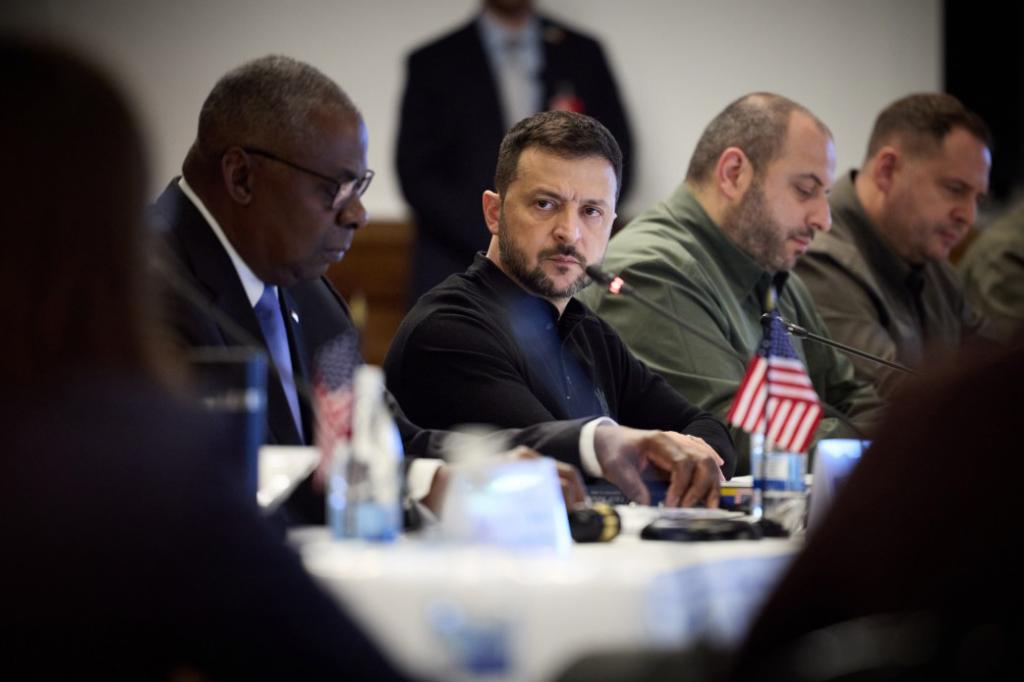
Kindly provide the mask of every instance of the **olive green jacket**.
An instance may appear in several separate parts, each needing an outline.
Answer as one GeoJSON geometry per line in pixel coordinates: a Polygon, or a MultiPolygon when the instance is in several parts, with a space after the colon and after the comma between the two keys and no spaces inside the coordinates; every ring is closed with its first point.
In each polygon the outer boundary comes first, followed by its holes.
{"type": "MultiPolygon", "coordinates": [[[[632,351],[694,404],[723,417],[762,337],[761,317],[766,294],[774,279],[716,227],[685,184],[666,200],[635,219],[610,241],[604,267],[623,276],[640,294],[676,316],[687,321],[719,340],[716,347],[657,315],[626,296],[612,296],[595,284],[580,297],[619,332],[632,351]]],[[[859,428],[860,434],[831,416],[823,420],[815,437],[850,437],[869,434],[884,405],[872,387],[855,378],[850,360],[827,346],[791,337],[793,347],[804,362],[819,398],[846,416],[859,428]]],[[[781,289],[778,304],[782,317],[815,333],[828,335],[800,278],[782,273],[774,278],[781,289]]],[[[748,471],[749,440],[734,432],[740,457],[739,474],[748,471]]]]}
{"type": "Polygon", "coordinates": [[[958,270],[964,281],[966,295],[969,302],[979,310],[988,316],[993,325],[993,334],[1002,341],[1009,342],[1015,334],[1024,329],[1024,202],[1015,209],[998,219],[982,232],[968,249],[958,266],[958,270]]]}

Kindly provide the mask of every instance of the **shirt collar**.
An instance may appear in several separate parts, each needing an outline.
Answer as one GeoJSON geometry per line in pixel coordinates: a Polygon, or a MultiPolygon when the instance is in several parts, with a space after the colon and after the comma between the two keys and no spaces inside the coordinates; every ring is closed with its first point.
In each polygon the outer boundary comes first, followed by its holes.
{"type": "Polygon", "coordinates": [[[179,188],[198,210],[214,233],[225,250],[234,266],[251,306],[255,307],[267,287],[276,288],[265,283],[256,276],[236,251],[215,218],[190,186],[183,175],[178,182],[179,188]]]}
{"type": "Polygon", "coordinates": [[[479,24],[482,40],[488,53],[494,55],[501,54],[506,44],[513,39],[521,44],[523,50],[532,50],[540,45],[540,23],[538,18],[534,15],[519,29],[510,28],[497,20],[486,11],[480,13],[479,24]]]}

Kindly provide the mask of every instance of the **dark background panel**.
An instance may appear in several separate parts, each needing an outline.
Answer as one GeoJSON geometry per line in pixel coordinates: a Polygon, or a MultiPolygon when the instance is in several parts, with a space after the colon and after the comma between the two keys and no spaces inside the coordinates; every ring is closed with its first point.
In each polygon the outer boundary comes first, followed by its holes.
{"type": "Polygon", "coordinates": [[[944,77],[945,89],[983,117],[990,127],[994,136],[993,165],[990,184],[992,197],[997,202],[1006,201],[1014,191],[1024,190],[1024,2],[972,2],[961,0],[944,0],[944,77]]]}

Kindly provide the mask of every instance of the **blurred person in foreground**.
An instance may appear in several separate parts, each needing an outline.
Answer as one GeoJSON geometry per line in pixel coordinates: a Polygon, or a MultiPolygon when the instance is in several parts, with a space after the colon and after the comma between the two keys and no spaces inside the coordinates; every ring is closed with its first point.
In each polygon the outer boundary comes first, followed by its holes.
{"type": "Polygon", "coordinates": [[[1024,381],[1024,353],[1020,349],[993,354],[990,348],[969,346],[955,362],[933,368],[932,375],[901,390],[873,443],[844,483],[821,525],[810,532],[806,546],[788,570],[753,625],[740,657],[740,670],[757,679],[785,665],[792,671],[809,664],[838,678],[843,666],[858,664],[892,673],[891,679],[917,672],[915,679],[1004,679],[1019,667],[1016,651],[1024,622],[1018,609],[1022,595],[1018,563],[1022,544],[1015,522],[1019,500],[1000,489],[1008,482],[1020,481],[1024,464],[1019,456],[1020,387],[1024,381]]]}
{"type": "Polygon", "coordinates": [[[5,245],[0,251],[0,274],[7,330],[0,338],[0,428],[6,437],[0,477],[7,484],[0,499],[7,587],[0,624],[4,667],[30,678],[55,678],[73,670],[76,676],[109,679],[395,679],[399,677],[373,645],[310,580],[296,556],[271,533],[254,501],[220,463],[229,430],[211,416],[196,413],[171,390],[164,376],[175,373],[174,358],[157,346],[153,297],[145,273],[148,257],[142,222],[146,167],[137,126],[121,95],[100,71],[63,50],[5,37],[0,42],[7,106],[3,107],[0,140],[6,158],[1,173],[6,196],[0,207],[5,245]]]}

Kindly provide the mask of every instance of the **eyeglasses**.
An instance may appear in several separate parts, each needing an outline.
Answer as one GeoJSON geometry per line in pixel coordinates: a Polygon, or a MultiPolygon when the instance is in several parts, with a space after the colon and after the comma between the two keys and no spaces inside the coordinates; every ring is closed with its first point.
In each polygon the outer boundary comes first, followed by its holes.
{"type": "Polygon", "coordinates": [[[363,195],[369,186],[375,174],[373,170],[368,169],[360,176],[353,177],[349,179],[341,180],[322,174],[282,158],[268,151],[252,147],[242,147],[243,151],[264,157],[333,184],[338,188],[331,204],[331,210],[337,210],[347,202],[354,197],[363,195]]]}

